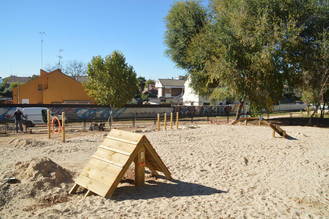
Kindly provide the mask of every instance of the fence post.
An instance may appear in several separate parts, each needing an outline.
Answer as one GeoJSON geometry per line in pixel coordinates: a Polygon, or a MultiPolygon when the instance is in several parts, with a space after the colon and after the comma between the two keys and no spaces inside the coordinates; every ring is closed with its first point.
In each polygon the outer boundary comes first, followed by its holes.
{"type": "Polygon", "coordinates": [[[52,138],[51,137],[50,122],[51,124],[50,119],[50,111],[48,108],[47,113],[47,121],[48,135],[48,139],[52,138]]]}
{"type": "Polygon", "coordinates": [[[160,115],[161,114],[157,113],[157,130],[160,131],[160,115]]]}
{"type": "Polygon", "coordinates": [[[132,123],[133,125],[134,128],[136,124],[136,112],[133,117],[132,123]]]}
{"type": "Polygon", "coordinates": [[[166,119],[167,115],[168,114],[164,113],[164,129],[167,130],[167,126],[166,119]]]}
{"type": "Polygon", "coordinates": [[[179,127],[179,112],[176,112],[176,129],[180,128],[179,127]]]}
{"type": "Polygon", "coordinates": [[[65,112],[62,112],[62,140],[65,144],[65,112]]]}
{"type": "Polygon", "coordinates": [[[171,112],[170,115],[170,129],[173,129],[173,112],[171,112]]]}

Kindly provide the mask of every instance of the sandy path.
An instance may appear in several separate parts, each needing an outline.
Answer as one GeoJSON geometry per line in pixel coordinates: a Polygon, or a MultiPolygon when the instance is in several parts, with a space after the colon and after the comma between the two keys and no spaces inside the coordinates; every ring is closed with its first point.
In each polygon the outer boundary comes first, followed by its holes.
{"type": "MultiPolygon", "coordinates": [[[[69,196],[69,201],[31,211],[23,211],[18,201],[13,200],[0,209],[3,218],[8,218],[14,215],[22,217],[41,216],[88,217],[92,216],[109,217],[133,217],[148,218],[187,217],[198,218],[239,217],[282,218],[329,217],[329,134],[328,129],[301,127],[284,127],[296,140],[288,140],[281,138],[272,138],[272,131],[267,127],[247,126],[214,126],[207,125],[194,129],[187,129],[176,131],[166,131],[148,133],[147,136],[169,168],[175,181],[169,182],[164,179],[153,180],[149,178],[146,186],[139,188],[123,185],[115,192],[112,200],[105,199],[98,196],[90,196],[83,200],[82,195],[69,196]]],[[[40,139],[46,144],[32,147],[23,147],[8,145],[0,145],[0,176],[6,172],[9,167],[18,161],[40,156],[47,156],[64,167],[78,173],[87,159],[95,150],[102,138],[102,133],[78,138],[71,138],[69,143],[63,144],[59,142],[40,139]]],[[[65,193],[68,186],[63,189],[58,189],[58,193],[65,193]]]]}

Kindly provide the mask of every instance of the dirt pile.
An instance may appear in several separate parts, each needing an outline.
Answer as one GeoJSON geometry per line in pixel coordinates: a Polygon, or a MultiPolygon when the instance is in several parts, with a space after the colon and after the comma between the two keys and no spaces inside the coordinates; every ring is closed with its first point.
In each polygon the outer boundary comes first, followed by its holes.
{"type": "Polygon", "coordinates": [[[37,182],[46,183],[52,186],[57,186],[62,183],[68,183],[72,182],[72,175],[70,172],[54,162],[50,159],[46,157],[41,158],[36,158],[26,162],[19,162],[15,164],[15,177],[23,182],[37,182]]]}
{"type": "Polygon", "coordinates": [[[34,147],[38,147],[43,146],[47,144],[49,145],[50,144],[49,142],[41,141],[35,139],[29,138],[25,139],[13,139],[7,143],[9,144],[9,145],[16,148],[21,148],[34,147]]]}
{"type": "Polygon", "coordinates": [[[27,202],[27,209],[33,209],[35,205],[40,207],[65,201],[68,188],[70,187],[69,183],[73,182],[72,177],[72,173],[54,162],[50,159],[46,157],[42,158],[35,158],[29,161],[16,163],[12,169],[14,169],[1,176],[2,179],[9,179],[7,178],[16,179],[13,183],[9,183],[4,180],[0,186],[0,211],[4,208],[10,208],[20,202],[27,202]]]}

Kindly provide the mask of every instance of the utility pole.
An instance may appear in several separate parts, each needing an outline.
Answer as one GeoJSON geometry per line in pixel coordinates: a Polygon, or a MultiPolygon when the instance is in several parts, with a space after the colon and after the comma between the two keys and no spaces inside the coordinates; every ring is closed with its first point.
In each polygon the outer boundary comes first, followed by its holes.
{"type": "Polygon", "coordinates": [[[46,34],[46,32],[39,32],[41,40],[41,70],[43,67],[43,45],[44,37],[46,34]]]}

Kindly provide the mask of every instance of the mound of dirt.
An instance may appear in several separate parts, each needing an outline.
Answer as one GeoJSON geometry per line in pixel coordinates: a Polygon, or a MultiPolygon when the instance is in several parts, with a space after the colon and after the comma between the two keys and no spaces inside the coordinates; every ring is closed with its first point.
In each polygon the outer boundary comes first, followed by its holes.
{"type": "Polygon", "coordinates": [[[26,202],[28,210],[33,206],[47,206],[51,204],[55,204],[66,200],[67,191],[70,186],[69,183],[73,183],[72,177],[72,173],[54,162],[50,159],[46,157],[41,158],[35,158],[29,161],[16,163],[12,170],[7,172],[1,178],[15,177],[18,182],[13,184],[5,183],[0,184],[0,211],[5,207],[15,206],[18,202],[26,202]],[[52,196],[55,196],[54,200],[52,200],[52,196]]]}
{"type": "Polygon", "coordinates": [[[26,162],[19,162],[15,164],[15,177],[23,182],[40,182],[49,184],[49,186],[57,186],[62,183],[68,183],[72,182],[72,173],[54,162],[50,159],[46,157],[41,158],[36,158],[26,162]]]}
{"type": "Polygon", "coordinates": [[[30,138],[26,139],[14,139],[8,142],[8,144],[12,146],[13,147],[18,148],[35,147],[39,147],[45,145],[46,145],[47,142],[43,141],[40,141],[30,138]]]}

